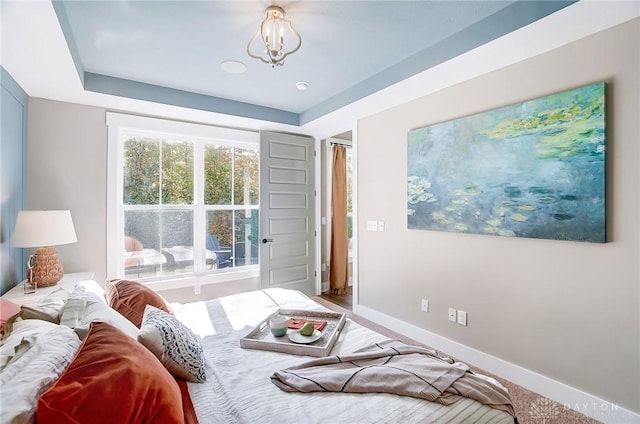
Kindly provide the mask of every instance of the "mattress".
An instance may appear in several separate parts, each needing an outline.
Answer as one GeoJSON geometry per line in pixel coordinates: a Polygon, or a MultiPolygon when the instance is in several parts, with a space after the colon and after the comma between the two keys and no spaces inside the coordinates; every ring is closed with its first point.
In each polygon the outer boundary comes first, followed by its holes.
{"type": "MultiPolygon", "coordinates": [[[[326,311],[324,307],[300,292],[275,288],[239,294],[201,302],[173,305],[177,318],[202,337],[206,358],[207,380],[203,383],[189,383],[188,388],[200,424],[211,423],[323,423],[496,423],[513,424],[514,418],[507,413],[466,398],[448,406],[415,398],[383,393],[294,393],[282,391],[272,383],[270,377],[274,372],[307,362],[314,358],[276,352],[241,348],[240,340],[266,317],[280,308],[326,311]]],[[[335,355],[350,353],[374,343],[389,340],[385,336],[347,319],[339,337],[330,354],[335,355]]]]}

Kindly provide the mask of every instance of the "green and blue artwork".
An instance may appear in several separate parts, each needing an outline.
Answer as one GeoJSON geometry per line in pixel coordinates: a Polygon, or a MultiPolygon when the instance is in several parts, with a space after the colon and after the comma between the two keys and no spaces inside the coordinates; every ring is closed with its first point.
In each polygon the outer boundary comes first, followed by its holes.
{"type": "Polygon", "coordinates": [[[601,82],[486,112],[412,130],[408,134],[408,178],[407,195],[408,229],[417,229],[479,234],[605,243],[605,84],[601,82]]]}

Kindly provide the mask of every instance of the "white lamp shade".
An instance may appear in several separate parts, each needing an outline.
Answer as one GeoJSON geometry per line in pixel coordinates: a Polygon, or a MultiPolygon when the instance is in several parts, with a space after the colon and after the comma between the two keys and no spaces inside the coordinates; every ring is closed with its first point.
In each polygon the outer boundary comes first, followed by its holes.
{"type": "Polygon", "coordinates": [[[12,240],[12,246],[22,248],[52,246],[67,244],[77,242],[77,239],[71,215],[69,210],[42,210],[38,211],[20,211],[18,214],[12,240]]]}

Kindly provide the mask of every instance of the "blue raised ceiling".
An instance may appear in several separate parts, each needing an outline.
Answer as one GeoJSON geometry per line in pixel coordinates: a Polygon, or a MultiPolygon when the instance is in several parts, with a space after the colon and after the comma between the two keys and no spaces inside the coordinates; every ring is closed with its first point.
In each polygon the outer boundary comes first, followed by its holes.
{"type": "Polygon", "coordinates": [[[278,1],[304,39],[301,49],[288,58],[283,67],[273,68],[248,56],[245,47],[264,15],[265,2],[256,0],[239,2],[205,1],[54,1],[53,5],[81,80],[86,90],[208,111],[293,125],[302,125],[427,69],[526,25],[569,5],[575,1],[483,1],[278,1]],[[247,73],[229,74],[220,70],[220,63],[226,60],[236,60],[247,64],[247,73]],[[303,92],[297,91],[294,84],[299,81],[309,81],[310,89],[303,92]]]}

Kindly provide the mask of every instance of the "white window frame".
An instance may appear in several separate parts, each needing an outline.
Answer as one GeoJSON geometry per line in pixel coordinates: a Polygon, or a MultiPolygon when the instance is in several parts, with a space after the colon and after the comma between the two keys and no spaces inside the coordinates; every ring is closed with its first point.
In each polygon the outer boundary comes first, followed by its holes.
{"type": "MultiPolygon", "coordinates": [[[[203,153],[205,144],[220,144],[232,147],[259,149],[260,143],[259,133],[253,131],[227,128],[117,113],[107,111],[106,122],[108,127],[107,200],[107,272],[108,278],[124,278],[124,258],[122,254],[124,243],[123,167],[124,151],[123,134],[147,137],[178,139],[194,143],[194,205],[178,205],[179,209],[192,209],[194,213],[194,246],[205,246],[205,231],[198,231],[205,228],[205,211],[211,209],[210,205],[204,205],[204,193],[203,186],[204,166],[203,153]]],[[[157,289],[165,289],[259,277],[259,265],[248,266],[208,272],[204,271],[203,255],[194,255],[194,268],[201,272],[161,276],[145,279],[145,284],[150,285],[157,289]]],[[[155,205],[154,208],[161,209],[164,205],[155,205]]],[[[168,205],[167,209],[177,209],[168,205]]]]}

